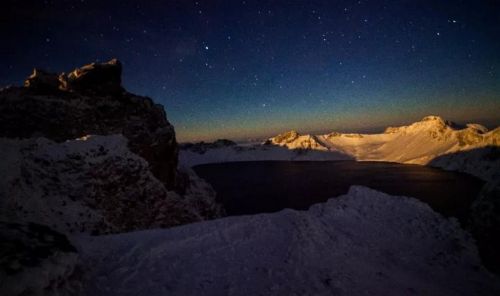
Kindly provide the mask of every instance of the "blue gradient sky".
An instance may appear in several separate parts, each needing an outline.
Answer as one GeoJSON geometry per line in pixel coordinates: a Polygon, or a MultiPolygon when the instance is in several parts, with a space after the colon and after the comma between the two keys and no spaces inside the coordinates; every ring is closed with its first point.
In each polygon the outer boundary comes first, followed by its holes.
{"type": "Polygon", "coordinates": [[[77,66],[93,61],[104,61],[117,56],[124,64],[123,83],[129,91],[149,96],[165,106],[169,120],[174,124],[179,141],[211,140],[217,138],[248,139],[266,137],[292,128],[302,132],[353,131],[376,131],[385,126],[408,123],[430,114],[436,114],[457,122],[475,121],[491,126],[500,124],[500,8],[497,1],[93,1],[6,1],[1,4],[0,39],[6,42],[1,46],[0,85],[20,84],[34,66],[57,72],[70,70],[77,66]]]}

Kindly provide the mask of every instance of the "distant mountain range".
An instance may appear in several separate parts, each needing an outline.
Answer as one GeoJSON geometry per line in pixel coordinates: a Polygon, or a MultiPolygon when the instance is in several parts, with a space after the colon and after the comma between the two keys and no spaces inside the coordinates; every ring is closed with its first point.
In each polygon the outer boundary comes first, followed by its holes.
{"type": "Polygon", "coordinates": [[[200,152],[187,147],[181,151],[180,162],[189,165],[201,163],[249,160],[332,160],[349,159],[361,161],[385,161],[412,164],[431,165],[453,170],[465,171],[485,179],[489,180],[499,177],[500,165],[498,154],[498,148],[500,144],[500,126],[490,131],[482,125],[472,123],[462,126],[446,120],[438,116],[427,116],[420,121],[404,126],[386,128],[384,132],[379,134],[362,134],[333,132],[321,135],[300,134],[294,130],[272,137],[261,144],[252,146],[216,145],[211,149],[203,149],[203,156],[195,156],[200,152]]]}

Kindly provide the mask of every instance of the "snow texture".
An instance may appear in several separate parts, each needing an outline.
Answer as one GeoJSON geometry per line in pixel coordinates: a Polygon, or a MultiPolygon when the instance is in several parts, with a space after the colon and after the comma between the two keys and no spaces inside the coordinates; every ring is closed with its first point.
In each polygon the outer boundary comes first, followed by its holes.
{"type": "Polygon", "coordinates": [[[482,267],[474,244],[469,235],[460,228],[456,220],[448,220],[433,211],[426,205],[412,198],[395,197],[366,188],[355,186],[345,195],[311,207],[308,211],[283,210],[277,213],[226,218],[165,229],[95,237],[81,236],[75,239],[87,268],[84,289],[87,295],[410,295],[500,295],[500,281],[482,267]]]}

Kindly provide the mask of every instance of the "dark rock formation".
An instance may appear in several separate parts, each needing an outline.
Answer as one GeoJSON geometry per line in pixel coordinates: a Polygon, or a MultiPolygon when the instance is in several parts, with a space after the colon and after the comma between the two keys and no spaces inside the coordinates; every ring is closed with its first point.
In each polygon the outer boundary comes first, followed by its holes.
{"type": "Polygon", "coordinates": [[[43,94],[47,94],[52,93],[58,91],[60,82],[59,83],[59,78],[57,74],[48,73],[40,69],[35,68],[30,76],[24,81],[24,86],[31,89],[43,94]]]}
{"type": "Polygon", "coordinates": [[[153,174],[169,188],[174,188],[175,182],[178,150],[173,126],[168,122],[163,106],[154,103],[150,98],[139,96],[126,92],[121,86],[121,63],[115,59],[107,63],[86,65],[67,74],[56,75],[37,70],[26,80],[25,87],[11,87],[0,90],[0,137],[25,138],[36,136],[43,136],[59,142],[91,134],[106,135],[122,133],[129,141],[129,148],[149,162],[153,174]]]}
{"type": "Polygon", "coordinates": [[[0,285],[2,295],[46,295],[51,294],[64,295],[76,292],[78,284],[73,278],[77,264],[78,256],[76,250],[64,235],[53,230],[46,226],[33,223],[24,224],[0,222],[0,285]]]}
{"type": "Polygon", "coordinates": [[[73,91],[82,93],[103,95],[110,94],[121,94],[124,90],[121,85],[122,64],[116,59],[112,59],[111,61],[101,64],[93,63],[76,69],[67,75],[61,74],[59,78],[62,90],[73,91]]]}
{"type": "Polygon", "coordinates": [[[472,205],[470,214],[469,229],[473,235],[477,242],[478,248],[484,265],[493,272],[500,274],[500,195],[500,181],[496,180],[486,184],[477,198],[472,205]]]}

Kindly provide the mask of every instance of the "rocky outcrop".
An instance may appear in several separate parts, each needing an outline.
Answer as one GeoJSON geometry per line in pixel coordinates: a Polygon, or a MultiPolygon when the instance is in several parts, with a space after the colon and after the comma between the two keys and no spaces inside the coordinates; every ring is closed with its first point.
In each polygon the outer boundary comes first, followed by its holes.
{"type": "Polygon", "coordinates": [[[61,83],[60,87],[62,90],[73,91],[82,93],[106,95],[107,94],[121,94],[124,90],[121,85],[122,64],[116,59],[112,59],[111,61],[102,64],[92,63],[76,69],[67,75],[62,74],[58,77],[61,83]]]}
{"type": "Polygon", "coordinates": [[[35,68],[30,76],[25,80],[24,85],[25,87],[33,90],[40,93],[45,94],[52,93],[56,92],[59,88],[60,83],[58,74],[48,73],[40,69],[35,68]]]}
{"type": "Polygon", "coordinates": [[[95,234],[115,233],[143,229],[173,226],[218,217],[221,213],[220,207],[215,203],[215,195],[208,184],[187,174],[184,195],[169,190],[151,173],[147,161],[127,149],[127,139],[120,135],[92,136],[59,143],[43,138],[33,138],[24,140],[0,139],[0,149],[4,160],[0,164],[0,212],[0,218],[21,223],[32,222],[40,223],[66,234],[82,233],[95,234]]]}
{"type": "Polygon", "coordinates": [[[151,99],[126,92],[121,85],[121,63],[115,59],[103,64],[93,63],[74,70],[68,74],[52,74],[36,69],[26,81],[24,87],[11,87],[0,90],[0,137],[17,138],[25,138],[41,136],[60,142],[93,134],[101,135],[122,134],[128,139],[129,148],[135,153],[147,160],[154,175],[169,188],[174,188],[175,184],[178,150],[173,126],[168,122],[163,106],[154,103],[151,99]]]}

